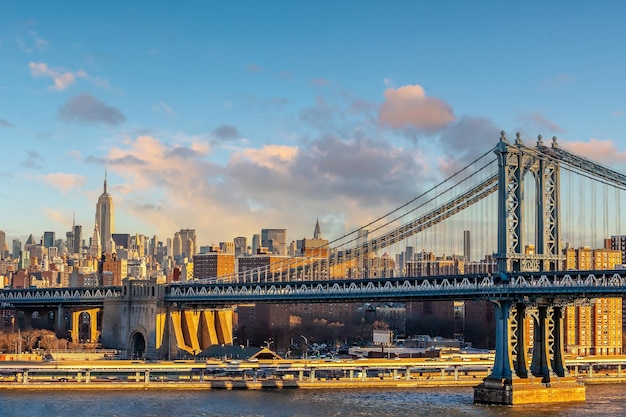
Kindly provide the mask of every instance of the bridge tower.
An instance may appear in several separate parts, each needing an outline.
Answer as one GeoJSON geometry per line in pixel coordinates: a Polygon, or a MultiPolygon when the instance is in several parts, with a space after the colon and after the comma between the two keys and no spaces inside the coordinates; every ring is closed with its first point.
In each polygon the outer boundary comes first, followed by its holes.
{"type": "MultiPolygon", "coordinates": [[[[567,369],[564,364],[563,309],[567,302],[553,297],[532,299],[500,298],[490,300],[495,304],[496,338],[496,354],[491,374],[474,390],[474,401],[480,403],[511,404],[585,400],[585,389],[567,374],[567,369]],[[528,349],[525,335],[528,316],[532,317],[534,332],[531,364],[528,363],[528,349]]],[[[503,286],[507,285],[512,274],[525,272],[556,271],[563,269],[565,256],[561,254],[559,215],[559,161],[544,154],[545,147],[539,135],[536,149],[527,148],[522,142],[518,132],[514,145],[509,145],[503,131],[495,151],[499,164],[498,213],[498,245],[496,257],[503,286]],[[526,182],[529,178],[535,181],[535,251],[527,251],[524,233],[525,222],[523,204],[526,182]]],[[[555,136],[551,148],[558,147],[555,136]]]]}
{"type": "MultiPolygon", "coordinates": [[[[554,271],[562,269],[562,265],[565,258],[560,249],[559,200],[559,162],[548,158],[537,150],[524,146],[518,132],[514,145],[510,145],[502,131],[500,139],[495,151],[498,159],[499,169],[498,211],[498,245],[497,252],[498,272],[541,271],[554,271]],[[536,210],[535,253],[527,253],[523,227],[525,222],[523,206],[525,183],[530,177],[535,181],[536,197],[536,210]]],[[[538,136],[537,148],[543,147],[542,137],[538,136]]],[[[556,146],[556,138],[553,138],[552,147],[556,146]]]]}

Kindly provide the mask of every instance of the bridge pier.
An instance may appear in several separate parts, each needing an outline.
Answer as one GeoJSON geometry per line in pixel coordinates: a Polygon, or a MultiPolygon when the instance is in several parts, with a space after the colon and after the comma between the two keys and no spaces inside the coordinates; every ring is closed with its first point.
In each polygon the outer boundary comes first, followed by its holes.
{"type": "Polygon", "coordinates": [[[563,358],[563,328],[562,307],[545,304],[540,305],[534,320],[535,327],[532,360],[529,375],[525,341],[526,306],[519,302],[512,308],[513,300],[492,300],[495,305],[496,337],[496,355],[491,373],[474,391],[474,403],[512,405],[534,403],[585,401],[585,387],[567,373],[563,358]],[[552,309],[553,326],[550,326],[549,309],[552,309]],[[550,353],[550,340],[553,340],[552,355],[550,353]]]}
{"type": "Polygon", "coordinates": [[[81,331],[82,326],[83,328],[85,339],[88,339],[90,343],[96,343],[98,340],[100,332],[98,330],[98,314],[103,310],[100,308],[93,308],[89,309],[80,309],[71,312],[71,342],[76,343],[82,342],[80,337],[81,331]],[[89,322],[85,323],[81,322],[81,317],[86,317],[82,315],[85,314],[89,317],[89,322]],[[83,324],[88,324],[88,326],[83,326],[83,324]]]}

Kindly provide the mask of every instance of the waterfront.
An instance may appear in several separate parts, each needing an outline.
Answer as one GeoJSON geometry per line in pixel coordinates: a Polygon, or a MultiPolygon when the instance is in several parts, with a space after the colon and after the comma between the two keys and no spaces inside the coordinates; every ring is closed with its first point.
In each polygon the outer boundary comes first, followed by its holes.
{"type": "Polygon", "coordinates": [[[617,416],[626,415],[626,399],[624,384],[608,384],[587,386],[587,402],[574,404],[546,404],[515,407],[473,405],[472,400],[472,388],[449,388],[333,390],[193,391],[123,391],[119,390],[78,392],[66,391],[60,396],[58,392],[40,391],[0,391],[0,415],[18,417],[50,417],[74,415],[103,416],[147,416],[154,417],[177,416],[183,417],[202,416],[252,416],[257,417],[278,416],[447,416],[588,416],[593,414],[601,416],[617,416]]]}

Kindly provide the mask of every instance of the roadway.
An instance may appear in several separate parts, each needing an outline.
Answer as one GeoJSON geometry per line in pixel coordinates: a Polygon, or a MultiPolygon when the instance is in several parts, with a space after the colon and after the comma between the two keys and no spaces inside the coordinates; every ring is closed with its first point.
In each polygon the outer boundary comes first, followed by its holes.
{"type": "MultiPolygon", "coordinates": [[[[493,360],[488,358],[448,357],[444,358],[358,359],[313,360],[293,359],[248,361],[230,360],[182,361],[134,361],[120,360],[64,361],[37,362],[31,361],[0,361],[0,389],[12,383],[27,385],[39,383],[72,382],[84,384],[100,382],[130,382],[146,384],[157,382],[195,382],[236,381],[250,383],[274,381],[292,381],[297,385],[308,384],[325,381],[337,381],[349,383],[357,383],[399,381],[421,381],[425,383],[442,383],[453,385],[464,383],[476,384],[485,378],[493,365],[493,360]]],[[[600,357],[567,358],[566,364],[572,375],[584,380],[597,379],[626,379],[626,356],[604,356],[600,357]]]]}

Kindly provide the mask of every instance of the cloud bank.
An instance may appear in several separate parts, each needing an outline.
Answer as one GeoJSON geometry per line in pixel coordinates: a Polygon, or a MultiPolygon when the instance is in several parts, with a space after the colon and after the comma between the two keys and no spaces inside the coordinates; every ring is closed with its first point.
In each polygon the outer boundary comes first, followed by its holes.
{"type": "Polygon", "coordinates": [[[442,100],[434,97],[427,97],[423,88],[419,85],[406,85],[396,89],[392,88],[385,90],[384,95],[385,99],[379,109],[378,120],[381,124],[394,129],[413,129],[418,131],[431,132],[438,130],[450,123],[455,119],[452,109],[449,105],[442,100]]]}
{"type": "Polygon", "coordinates": [[[84,93],[71,98],[59,109],[58,118],[63,121],[68,122],[102,124],[114,126],[125,122],[126,118],[122,112],[118,109],[110,106],[87,93],[84,93]]]}

